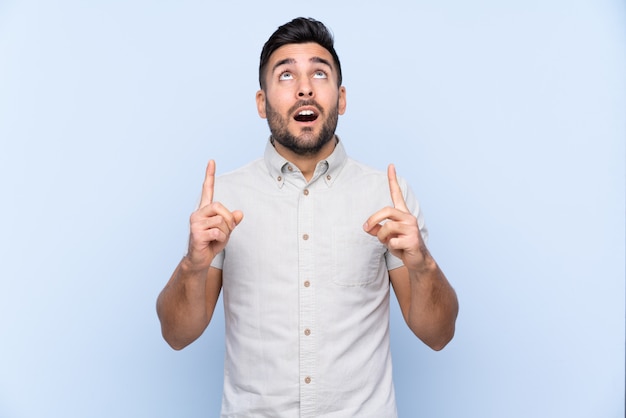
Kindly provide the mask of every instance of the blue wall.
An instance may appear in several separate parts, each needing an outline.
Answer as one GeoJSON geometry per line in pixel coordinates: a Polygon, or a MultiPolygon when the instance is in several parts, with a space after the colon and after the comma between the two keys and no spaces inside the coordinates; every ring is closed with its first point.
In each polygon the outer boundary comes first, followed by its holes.
{"type": "Polygon", "coordinates": [[[391,161],[411,183],[422,204],[431,235],[429,247],[455,287],[462,303],[456,339],[441,353],[432,352],[410,334],[394,304],[391,335],[400,416],[507,418],[546,417],[615,418],[624,416],[624,277],[626,93],[626,16],[624,3],[616,0],[545,1],[387,1],[379,7],[324,1],[299,3],[170,1],[3,1],[0,12],[0,416],[11,418],[60,417],[212,417],[218,415],[222,386],[223,320],[220,309],[204,336],[181,352],[174,352],[161,340],[154,300],[185,251],[188,217],[197,201],[207,159],[215,158],[222,173],[261,155],[269,131],[254,107],[260,46],[277,26],[298,15],[317,17],[332,27],[343,66],[349,106],[337,129],[352,157],[382,170],[391,161]]]}

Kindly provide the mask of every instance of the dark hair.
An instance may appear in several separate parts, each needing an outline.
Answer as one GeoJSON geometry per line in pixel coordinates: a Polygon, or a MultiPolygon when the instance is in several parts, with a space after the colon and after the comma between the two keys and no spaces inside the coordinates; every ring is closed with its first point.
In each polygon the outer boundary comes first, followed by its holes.
{"type": "Polygon", "coordinates": [[[338,85],[340,86],[342,82],[342,77],[340,61],[334,47],[334,42],[333,35],[324,24],[312,18],[307,18],[299,17],[279,27],[270,37],[264,45],[260,56],[259,75],[259,82],[262,89],[265,87],[265,74],[269,59],[273,52],[284,45],[291,44],[296,44],[312,42],[318,44],[327,50],[332,56],[337,69],[338,77],[338,85]]]}

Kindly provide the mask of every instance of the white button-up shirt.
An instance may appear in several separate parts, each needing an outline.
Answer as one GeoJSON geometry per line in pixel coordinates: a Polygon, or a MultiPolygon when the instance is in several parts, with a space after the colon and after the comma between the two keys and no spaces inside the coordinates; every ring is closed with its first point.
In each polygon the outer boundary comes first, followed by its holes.
{"type": "MultiPolygon", "coordinates": [[[[348,158],[340,141],[329,158],[318,163],[313,177],[308,183],[297,167],[279,155],[268,141],[264,158],[216,179],[214,199],[231,210],[241,209],[245,218],[233,232],[226,248],[213,262],[213,266],[223,270],[223,295],[226,331],[226,348],[222,417],[397,417],[389,342],[389,270],[400,267],[403,262],[390,254],[378,240],[363,231],[362,225],[374,212],[392,204],[386,174],[363,165],[348,158]]],[[[417,218],[424,238],[426,234],[418,203],[404,181],[399,180],[407,205],[417,218]]]]}

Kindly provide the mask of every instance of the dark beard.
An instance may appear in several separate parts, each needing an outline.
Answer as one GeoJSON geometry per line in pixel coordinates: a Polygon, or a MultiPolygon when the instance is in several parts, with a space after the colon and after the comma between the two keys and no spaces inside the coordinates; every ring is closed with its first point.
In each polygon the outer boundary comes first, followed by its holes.
{"type": "MultiPolygon", "coordinates": [[[[266,116],[273,140],[298,155],[305,156],[309,156],[317,154],[334,136],[338,121],[338,103],[334,108],[330,109],[329,116],[322,127],[319,135],[314,139],[311,128],[305,128],[301,134],[297,137],[291,134],[287,128],[287,123],[283,117],[272,108],[268,100],[266,98],[266,116]]],[[[288,114],[292,114],[298,108],[304,106],[315,106],[323,117],[325,113],[317,103],[312,100],[299,102],[289,110],[288,114]]]]}

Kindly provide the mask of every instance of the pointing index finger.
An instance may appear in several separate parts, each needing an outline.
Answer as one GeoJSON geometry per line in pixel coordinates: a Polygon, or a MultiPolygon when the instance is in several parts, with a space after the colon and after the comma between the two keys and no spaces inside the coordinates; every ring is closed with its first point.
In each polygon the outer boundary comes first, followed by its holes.
{"type": "Polygon", "coordinates": [[[394,207],[400,210],[405,212],[409,212],[403,197],[402,191],[397,180],[396,170],[394,165],[390,164],[388,167],[388,176],[389,186],[391,197],[394,207]]]}
{"type": "Polygon", "coordinates": [[[200,203],[200,207],[203,207],[212,203],[213,198],[215,177],[216,166],[214,160],[209,160],[206,170],[205,179],[203,184],[201,198],[200,203]]]}

